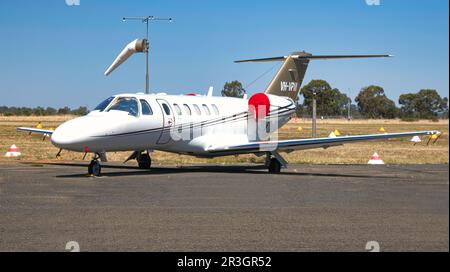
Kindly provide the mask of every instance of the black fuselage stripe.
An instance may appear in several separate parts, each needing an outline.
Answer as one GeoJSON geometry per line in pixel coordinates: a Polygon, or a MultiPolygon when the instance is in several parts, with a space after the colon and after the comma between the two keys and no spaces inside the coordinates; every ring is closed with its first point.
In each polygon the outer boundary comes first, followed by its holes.
{"type": "MultiPolygon", "coordinates": [[[[175,125],[176,128],[184,129],[184,127],[189,128],[195,128],[215,125],[220,122],[227,123],[231,123],[242,120],[248,117],[248,112],[241,112],[241,113],[226,117],[218,118],[210,120],[202,121],[198,123],[187,123],[179,125],[180,126],[175,125]]],[[[163,131],[172,129],[172,126],[168,127],[162,127],[143,130],[116,134],[107,135],[103,135],[93,136],[94,137],[102,137],[119,136],[123,136],[144,134],[163,131]]],[[[270,112],[267,116],[271,116],[280,115],[284,113],[293,110],[288,108],[293,104],[292,102],[289,106],[280,107],[275,111],[270,112]]]]}

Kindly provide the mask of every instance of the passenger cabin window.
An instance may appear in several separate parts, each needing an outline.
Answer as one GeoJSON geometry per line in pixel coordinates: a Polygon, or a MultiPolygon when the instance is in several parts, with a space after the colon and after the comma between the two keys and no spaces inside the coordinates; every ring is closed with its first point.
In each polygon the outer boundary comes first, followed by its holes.
{"type": "Polygon", "coordinates": [[[170,109],[168,105],[164,103],[162,105],[163,109],[166,114],[166,115],[170,115],[170,109]]]}
{"type": "Polygon", "coordinates": [[[209,109],[207,105],[206,104],[202,104],[202,106],[204,109],[207,115],[210,115],[211,114],[209,109]]]}
{"type": "Polygon", "coordinates": [[[196,115],[201,115],[201,112],[199,107],[197,106],[199,105],[194,104],[193,106],[195,110],[195,112],[198,114],[196,115]]]}
{"type": "Polygon", "coordinates": [[[184,107],[187,114],[190,115],[192,114],[191,111],[190,107],[186,104],[183,104],[184,107]]]}
{"type": "Polygon", "coordinates": [[[103,101],[98,105],[97,106],[94,110],[94,111],[97,110],[102,111],[106,109],[106,108],[114,98],[115,97],[110,97],[108,98],[103,101]]]}
{"type": "Polygon", "coordinates": [[[214,110],[215,115],[219,115],[219,111],[216,105],[214,104],[212,104],[213,112],[214,110]]]}
{"type": "Polygon", "coordinates": [[[153,115],[153,114],[152,110],[150,106],[146,100],[141,99],[140,102],[141,102],[142,112],[143,115],[153,115]]]}
{"type": "Polygon", "coordinates": [[[177,105],[179,104],[173,104],[174,107],[176,112],[177,112],[178,115],[181,115],[182,113],[181,108],[177,105]]]}
{"type": "Polygon", "coordinates": [[[128,112],[128,114],[137,117],[138,115],[138,103],[136,99],[131,97],[122,97],[118,99],[117,99],[114,103],[108,110],[108,112],[112,110],[114,110],[128,112]]]}

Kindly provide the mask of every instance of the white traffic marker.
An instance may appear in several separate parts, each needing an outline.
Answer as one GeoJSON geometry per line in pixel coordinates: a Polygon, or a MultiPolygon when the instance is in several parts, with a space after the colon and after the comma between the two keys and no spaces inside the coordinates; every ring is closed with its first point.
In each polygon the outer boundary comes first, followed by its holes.
{"type": "Polygon", "coordinates": [[[381,159],[379,155],[375,152],[371,157],[369,161],[368,160],[368,164],[376,165],[380,165],[384,164],[383,160],[381,159]]]}
{"type": "Polygon", "coordinates": [[[21,153],[17,147],[17,146],[13,144],[13,145],[10,146],[10,148],[8,148],[7,153],[6,151],[5,157],[17,157],[21,155],[21,153]]]}
{"type": "Polygon", "coordinates": [[[413,138],[409,141],[416,143],[418,143],[422,141],[419,136],[415,135],[417,136],[411,137],[413,138]]]}

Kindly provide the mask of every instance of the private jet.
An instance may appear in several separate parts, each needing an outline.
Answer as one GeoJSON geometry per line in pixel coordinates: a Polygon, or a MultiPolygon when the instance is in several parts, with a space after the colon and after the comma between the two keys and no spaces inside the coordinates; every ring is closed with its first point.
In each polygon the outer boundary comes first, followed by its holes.
{"type": "MultiPolygon", "coordinates": [[[[206,158],[245,154],[252,154],[265,157],[265,165],[270,173],[279,173],[281,169],[287,167],[288,163],[279,153],[318,148],[326,148],[355,142],[422,135],[440,135],[440,131],[422,131],[318,138],[309,138],[282,140],[277,139],[277,130],[287,124],[295,113],[297,96],[310,60],[331,59],[390,57],[390,55],[313,55],[303,51],[277,57],[242,60],[236,62],[256,62],[281,61],[282,64],[265,91],[241,98],[214,96],[212,88],[204,95],[192,93],[179,95],[170,95],[163,93],[148,94],[138,93],[125,93],[114,95],[105,99],[88,114],[65,122],[54,130],[20,127],[16,130],[49,135],[53,145],[59,148],[59,155],[63,149],[93,155],[87,171],[92,176],[101,176],[101,162],[107,162],[107,152],[130,151],[131,154],[126,161],[136,160],[140,169],[151,169],[151,152],[157,150],[206,158]]],[[[123,55],[129,56],[135,48],[141,45],[135,40],[121,54],[105,74],[109,73],[124,61],[123,55]]]]}

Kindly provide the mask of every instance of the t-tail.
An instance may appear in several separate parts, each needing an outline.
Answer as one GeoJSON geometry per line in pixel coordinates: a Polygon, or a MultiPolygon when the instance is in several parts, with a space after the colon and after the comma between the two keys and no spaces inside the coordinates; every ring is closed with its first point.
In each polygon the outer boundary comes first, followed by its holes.
{"type": "Polygon", "coordinates": [[[289,97],[295,101],[296,100],[302,83],[310,60],[353,58],[368,58],[391,57],[393,55],[313,55],[304,51],[302,52],[294,52],[286,56],[266,58],[242,60],[235,61],[236,63],[249,62],[259,62],[282,61],[284,62],[265,91],[266,94],[289,97]]]}

